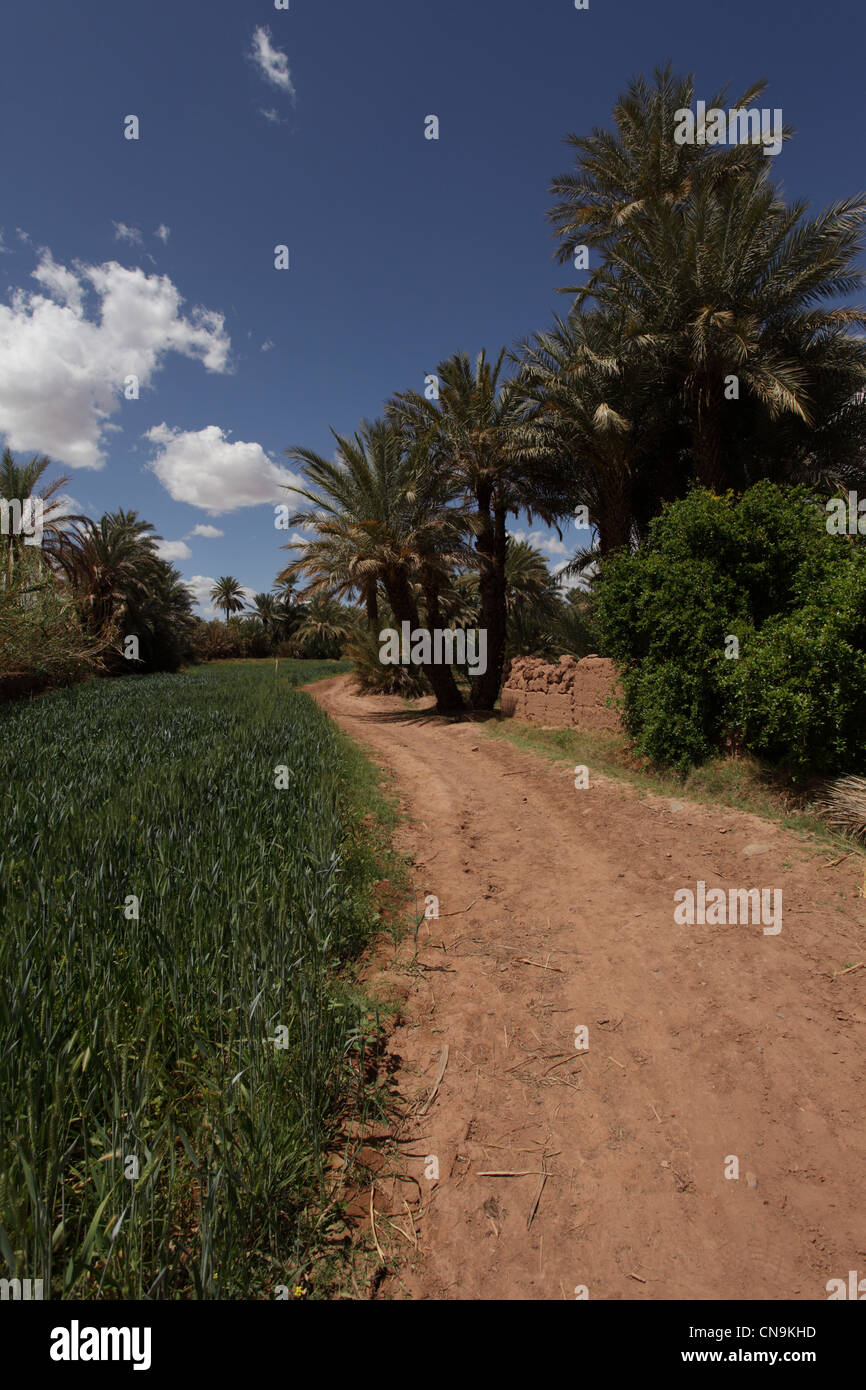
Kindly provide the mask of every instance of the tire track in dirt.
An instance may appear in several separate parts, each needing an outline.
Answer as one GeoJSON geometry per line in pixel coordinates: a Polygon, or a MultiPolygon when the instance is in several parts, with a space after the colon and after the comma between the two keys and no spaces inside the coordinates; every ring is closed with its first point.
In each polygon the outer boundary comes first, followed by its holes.
{"type": "Polygon", "coordinates": [[[397,843],[416,857],[416,895],[437,894],[442,918],[421,925],[419,960],[431,969],[413,983],[391,1043],[400,1091],[410,1101],[428,1094],[446,1042],[449,1067],[404,1163],[426,1194],[418,1248],[382,1288],[391,1298],[572,1299],[579,1285],[605,1299],[826,1298],[826,1281],[866,1269],[866,1218],[861,1200],[866,1128],[862,1110],[866,970],[833,974],[866,957],[866,910],[855,856],[830,869],[821,846],[751,815],[648,795],[590,772],[590,789],[575,790],[572,771],[487,736],[479,725],[411,714],[394,698],[360,696],[342,676],[307,688],[327,712],[386,768],[410,818],[397,843]],[[781,934],[766,937],[759,926],[675,926],[673,891],[700,881],[725,888],[780,887],[785,907],[781,934]],[[439,1160],[439,1183],[427,1181],[423,1153],[439,1160]],[[589,1050],[574,1050],[574,1029],[589,1028],[589,1050]],[[723,1176],[728,1155],[739,1157],[739,1181],[723,1176]],[[528,1224],[542,1166],[548,1172],[533,1220],[528,1224]],[[526,1172],[523,1177],[482,1177],[493,1169],[526,1172]]]}

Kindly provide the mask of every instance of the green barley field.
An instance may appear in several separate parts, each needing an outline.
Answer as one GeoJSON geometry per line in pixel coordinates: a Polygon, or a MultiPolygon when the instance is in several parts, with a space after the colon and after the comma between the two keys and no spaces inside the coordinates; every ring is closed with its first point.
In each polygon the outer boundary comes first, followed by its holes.
{"type": "Polygon", "coordinates": [[[43,1279],[46,1298],[250,1299],[315,1294],[309,1261],[322,1231],[324,1160],[343,1120],[370,1105],[365,1051],[376,1023],[352,981],[351,966],[377,922],[369,887],[381,872],[379,843],[388,811],[372,770],[297,685],[343,668],[307,661],[227,664],[174,675],[103,680],[0,709],[3,838],[0,850],[0,1267],[5,1277],[43,1279]]]}

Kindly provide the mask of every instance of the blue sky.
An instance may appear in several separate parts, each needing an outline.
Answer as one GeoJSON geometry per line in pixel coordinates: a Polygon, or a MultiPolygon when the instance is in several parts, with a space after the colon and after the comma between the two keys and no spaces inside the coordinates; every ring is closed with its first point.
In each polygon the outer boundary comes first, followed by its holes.
{"type": "MultiPolygon", "coordinates": [[[[418,387],[445,355],[511,346],[568,306],[555,290],[575,275],[554,265],[546,214],[550,178],[569,167],[562,136],[608,123],[611,105],[630,77],[671,57],[677,71],[693,71],[705,98],[729,81],[732,96],[760,76],[770,79],[765,105],[779,107],[798,133],[775,161],[787,197],[807,196],[815,209],[863,187],[863,9],[857,0],[756,7],[753,0],[701,7],[681,0],[592,0],[583,12],[569,0],[291,0],[287,11],[266,0],[83,1],[78,6],[51,1],[5,8],[0,25],[4,61],[0,174],[0,432],[16,453],[46,452],[71,479],[68,492],[92,516],[120,506],[137,509],[172,545],[166,552],[201,596],[216,575],[234,574],[251,590],[268,589],[287,555],[273,515],[292,470],[283,450],[296,443],[331,453],[330,426],[349,433],[397,390],[418,387]],[[277,244],[289,247],[290,269],[273,268],[277,244]],[[440,139],[424,140],[424,120],[438,115],[440,139]],[[123,138],[127,115],[140,119],[139,140],[123,138]],[[140,377],[139,399],[123,398],[129,374],[140,377]]],[[[586,539],[573,530],[564,534],[567,553],[586,539]]],[[[547,549],[552,565],[564,558],[553,539],[547,549]]]]}

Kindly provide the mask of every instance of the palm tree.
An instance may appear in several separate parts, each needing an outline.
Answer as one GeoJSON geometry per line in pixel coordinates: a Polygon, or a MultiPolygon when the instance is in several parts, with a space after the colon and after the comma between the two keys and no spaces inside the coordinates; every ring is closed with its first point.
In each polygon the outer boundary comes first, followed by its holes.
{"type": "Polygon", "coordinates": [[[310,604],[306,615],[293,635],[293,640],[300,646],[310,646],[329,655],[338,655],[340,646],[354,631],[356,626],[357,610],[348,609],[336,600],[320,595],[310,604]]]}
{"type": "Polygon", "coordinates": [[[135,619],[141,641],[141,659],[145,668],[155,670],[176,670],[184,656],[188,654],[196,620],[193,615],[194,598],[176,567],[157,557],[149,569],[146,596],[139,604],[135,619]]]}
{"type": "MultiPolygon", "coordinates": [[[[745,143],[728,146],[692,143],[677,144],[674,137],[676,111],[693,107],[695,96],[694,76],[674,76],[671,63],[654,69],[652,84],[642,75],[630,82],[613,107],[614,133],[596,128],[588,138],[571,133],[564,140],[575,155],[575,171],[554,178],[549,191],[558,200],[547,215],[560,241],[555,257],[562,264],[570,259],[577,243],[598,250],[604,259],[615,259],[619,247],[666,208],[682,212],[697,187],[715,187],[727,180],[768,165],[769,158],[760,144],[745,143]]],[[[759,80],[729,105],[742,109],[760,98],[768,84],[759,80]]],[[[727,86],[706,102],[707,109],[728,104],[727,86]]],[[[791,132],[786,126],[782,138],[789,139],[791,132]]],[[[562,292],[575,293],[574,286],[562,292]]]]}
{"type": "MultiPolygon", "coordinates": [[[[119,636],[137,635],[141,644],[139,659],[145,669],[175,669],[182,659],[193,627],[191,593],[177,570],[157,555],[154,527],[130,510],[104,514],[98,523],[83,517],[68,531],[59,532],[49,552],[52,564],[74,599],[85,635],[102,651],[115,645],[119,636]]],[[[125,670],[125,662],[114,663],[125,670]]]]}
{"type": "Polygon", "coordinates": [[[449,578],[440,595],[440,607],[445,625],[456,628],[478,627],[479,623],[479,590],[477,569],[473,568],[457,573],[453,573],[449,578]]]}
{"type": "Polygon", "coordinates": [[[552,655],[553,644],[550,635],[556,624],[559,612],[563,606],[556,579],[551,573],[543,554],[528,542],[516,540],[510,535],[506,563],[508,630],[507,657],[512,658],[517,655],[552,655]]]}
{"type": "Polygon", "coordinates": [[[530,608],[539,613],[551,614],[557,595],[556,582],[549,569],[542,552],[528,542],[515,539],[509,535],[506,562],[506,596],[507,610],[510,617],[521,609],[530,608]]]}
{"type": "Polygon", "coordinates": [[[589,654],[598,649],[598,641],[593,624],[590,595],[586,590],[572,589],[562,596],[562,600],[557,606],[547,630],[547,640],[550,651],[555,655],[568,654],[581,657],[589,654]]]}
{"type": "MultiPolygon", "coordinates": [[[[0,460],[0,502],[8,504],[18,503],[21,507],[30,498],[40,499],[42,506],[42,546],[49,551],[68,528],[76,522],[83,522],[84,518],[66,513],[56,494],[71,481],[69,476],[61,476],[40,488],[39,484],[52,462],[46,457],[34,456],[26,465],[17,465],[10,449],[6,446],[0,460]]],[[[10,527],[3,538],[6,552],[5,574],[7,583],[11,582],[13,560],[21,555],[27,537],[21,534],[14,534],[10,527]]]]}
{"type": "Polygon", "coordinates": [[[825,376],[866,381],[866,349],[849,331],[866,326],[866,314],[860,309],[825,305],[831,295],[855,290],[863,280],[855,263],[866,224],[866,200],[861,198],[838,201],[815,219],[805,219],[806,202],[783,205],[762,169],[716,188],[699,190],[685,217],[663,216],[621,250],[617,272],[599,278],[593,290],[600,303],[614,303],[632,318],[642,350],[655,356],[678,380],[690,425],[693,467],[699,482],[715,491],[744,482],[732,474],[727,438],[742,433],[742,413],[725,402],[726,383],[736,377],[738,389],[772,421],[787,414],[813,427],[816,390],[825,376]]]}
{"type": "Polygon", "coordinates": [[[272,593],[261,592],[254,595],[253,600],[253,605],[256,615],[267,635],[273,640],[281,615],[281,605],[277,596],[272,593]]]}
{"type": "Polygon", "coordinates": [[[153,525],[139,518],[136,511],[107,512],[97,523],[85,517],[60,537],[53,553],[54,563],[76,594],[86,630],[93,634],[107,632],[112,626],[133,625],[140,610],[146,601],[159,564],[153,525]]]}
{"type": "Polygon", "coordinates": [[[514,429],[523,409],[512,382],[500,381],[505,349],[493,363],[482,349],[474,363],[462,352],[439,364],[436,370],[440,385],[438,399],[431,401],[414,390],[396,395],[387,407],[388,417],[406,438],[425,451],[447,497],[471,499],[475,511],[471,521],[479,576],[480,605],[479,622],[487,631],[488,670],[472,681],[472,706],[483,711],[493,709],[499,691],[505,654],[506,630],[505,574],[508,514],[516,514],[529,495],[514,446],[514,429]]]}
{"type": "MultiPolygon", "coordinates": [[[[419,627],[419,611],[413,583],[422,585],[428,627],[436,626],[439,615],[439,595],[453,565],[466,561],[465,518],[459,509],[446,506],[442,482],[422,448],[407,446],[406,440],[382,422],[364,423],[352,439],[335,434],[336,460],[327,459],[311,450],[299,448],[287,451],[289,458],[302,464],[310,486],[292,489],[312,504],[312,510],[298,511],[288,524],[309,526],[315,536],[278,576],[280,582],[293,581],[303,575],[308,579],[307,595],[343,598],[359,592],[364,602],[371,632],[378,623],[377,587],[384,589],[397,622],[419,627]]],[[[450,667],[425,665],[423,669],[437,698],[437,708],[442,712],[461,709],[463,702],[450,667]]]]}
{"type": "Polygon", "coordinates": [[[275,581],[272,592],[279,606],[284,609],[290,608],[294,604],[295,587],[295,583],[290,579],[282,581],[275,581]]]}
{"type": "Polygon", "coordinates": [[[637,466],[645,447],[652,410],[650,398],[651,379],[645,365],[629,346],[621,325],[612,314],[573,312],[566,321],[557,318],[553,329],[522,345],[517,391],[533,409],[516,431],[526,454],[543,464],[549,476],[551,493],[561,492],[554,509],[562,516],[580,504],[586,506],[591,523],[596,527],[602,556],[630,543],[633,529],[633,491],[637,466]]]}
{"type": "MultiPolygon", "coordinates": [[[[655,360],[681,398],[687,418],[693,471],[702,484],[715,490],[748,482],[735,466],[745,425],[753,433],[758,418],[797,420],[811,431],[822,423],[815,406],[834,414],[866,379],[866,346],[850,332],[866,324],[862,310],[826,307],[828,298],[855,290],[863,281],[856,263],[866,222],[866,200],[855,198],[837,202],[816,218],[807,220],[805,201],[786,206],[770,181],[770,160],[760,145],[677,145],[673,139],[675,110],[692,104],[693,79],[673,79],[668,68],[657,71],[654,89],[640,78],[615,107],[616,135],[598,131],[586,141],[569,137],[578,154],[576,173],[553,183],[560,200],[550,215],[562,239],[558,258],[565,260],[576,238],[601,250],[602,259],[576,294],[577,307],[591,299],[617,316],[632,347],[655,360]],[[745,395],[743,409],[731,406],[725,393],[734,376],[745,395]]],[[[762,92],[759,83],[736,102],[742,107],[762,92]]],[[[712,99],[713,106],[725,102],[723,92],[712,99]]]]}
{"type": "Polygon", "coordinates": [[[223,576],[218,579],[211,591],[210,597],[212,602],[215,606],[224,610],[226,624],[231,614],[243,611],[245,604],[241,583],[232,576],[223,576]]]}

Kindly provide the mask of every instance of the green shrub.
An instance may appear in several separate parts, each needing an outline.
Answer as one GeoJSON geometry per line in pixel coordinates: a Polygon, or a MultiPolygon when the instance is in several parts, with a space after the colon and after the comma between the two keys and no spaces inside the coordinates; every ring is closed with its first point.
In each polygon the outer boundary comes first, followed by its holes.
{"type": "Polygon", "coordinates": [[[89,640],[82,633],[73,598],[61,588],[54,576],[38,555],[26,551],[16,563],[11,577],[0,583],[0,697],[74,682],[103,669],[103,658],[112,634],[100,640],[89,640]]]}
{"type": "Polygon", "coordinates": [[[827,534],[825,508],[801,488],[783,489],[763,481],[738,498],[697,489],[669,507],[653,522],[647,544],[635,553],[622,552],[607,560],[598,586],[596,613],[605,652],[622,666],[625,725],[639,749],[656,762],[685,770],[705,759],[727,740],[777,764],[796,777],[860,767],[866,752],[866,551],[854,538],[827,534]],[[733,635],[739,640],[739,658],[726,657],[726,641],[733,635]]]}

